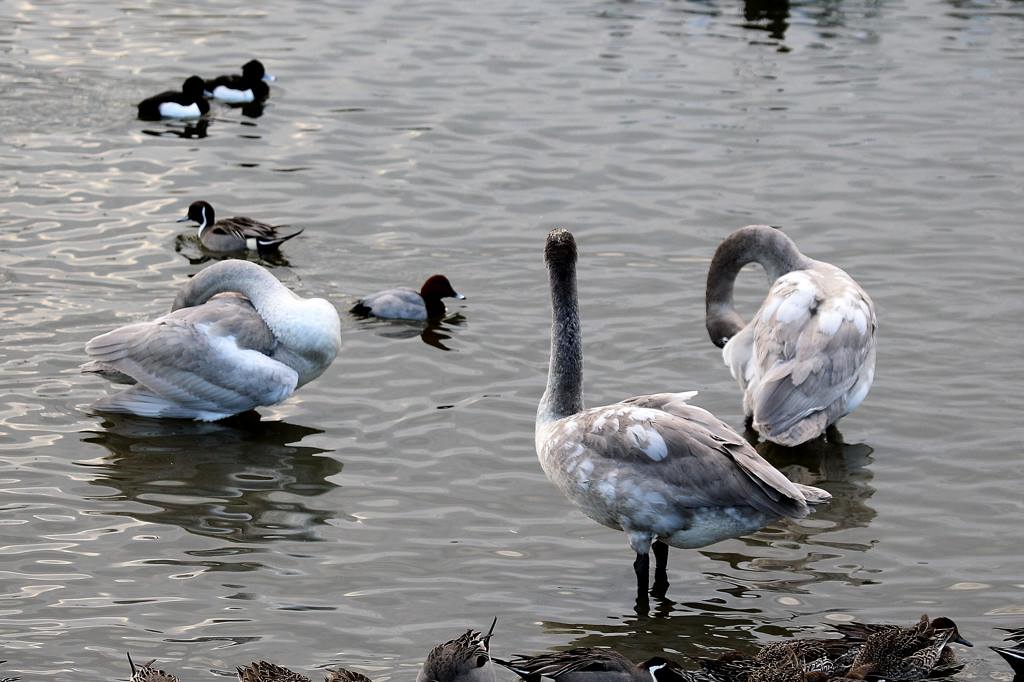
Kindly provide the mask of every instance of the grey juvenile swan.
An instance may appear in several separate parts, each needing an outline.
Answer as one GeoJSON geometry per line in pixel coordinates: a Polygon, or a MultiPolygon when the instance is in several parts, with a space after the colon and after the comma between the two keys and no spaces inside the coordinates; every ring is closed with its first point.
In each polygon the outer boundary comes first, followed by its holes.
{"type": "Polygon", "coordinates": [[[340,321],[335,307],[323,298],[301,299],[261,266],[243,260],[215,262],[187,282],[178,293],[170,313],[151,321],[127,325],[91,339],[85,346],[91,360],[82,366],[82,371],[99,374],[115,383],[132,384],[130,388],[98,401],[93,407],[100,411],[128,413],[149,417],[185,418],[209,422],[284,400],[299,387],[320,376],[337,356],[340,345],[340,321]]]}
{"type": "Polygon", "coordinates": [[[786,446],[794,446],[817,437],[864,401],[874,378],[877,322],[873,303],[863,289],[841,268],[806,257],[782,231],[766,225],[751,225],[732,232],[717,248],[708,273],[706,296],[706,327],[714,344],[723,348],[723,359],[743,391],[743,406],[747,422],[767,440],[786,446]],[[745,324],[733,306],[733,287],[737,274],[745,264],[756,261],[764,267],[772,284],[767,296],[751,322],[745,324]]]}
{"type": "Polygon", "coordinates": [[[809,506],[827,501],[831,496],[825,490],[793,483],[761,457],[739,434],[708,412],[687,402],[695,393],[666,393],[638,396],[610,405],[584,409],[582,396],[583,356],[576,287],[576,244],[570,232],[558,228],[548,235],[545,250],[552,304],[551,352],[547,385],[538,408],[535,433],[537,454],[546,476],[590,518],[610,528],[623,530],[636,556],[635,567],[639,600],[646,599],[651,545],[656,557],[655,592],[662,594],[667,586],[667,547],[694,548],[749,533],[780,517],[802,518],[809,513],[809,506]]]}

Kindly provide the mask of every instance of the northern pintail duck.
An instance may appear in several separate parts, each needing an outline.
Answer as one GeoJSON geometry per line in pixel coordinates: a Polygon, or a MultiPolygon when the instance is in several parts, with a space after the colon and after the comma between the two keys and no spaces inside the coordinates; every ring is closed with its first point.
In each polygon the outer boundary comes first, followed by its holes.
{"type": "MultiPolygon", "coordinates": [[[[248,665],[235,668],[239,682],[311,682],[310,678],[278,665],[264,661],[254,661],[248,665]]],[[[342,668],[328,670],[324,682],[372,682],[369,678],[360,673],[342,668]]]]}
{"type": "Polygon", "coordinates": [[[156,660],[155,658],[139,666],[135,665],[129,653],[127,656],[131,670],[130,682],[179,682],[177,677],[162,670],[152,667],[156,660]]]}
{"type": "Polygon", "coordinates": [[[1009,629],[1004,631],[1010,633],[1006,640],[1014,642],[1014,647],[989,647],[1005,659],[1015,673],[1015,679],[1020,678],[1024,678],[1024,628],[1018,629],[1009,629]]]}
{"type": "Polygon", "coordinates": [[[91,339],[85,346],[90,359],[81,369],[132,387],[98,401],[94,406],[97,411],[128,413],[148,417],[184,418],[211,422],[258,407],[279,403],[305,384],[322,374],[335,358],[340,346],[340,319],[333,305],[322,298],[301,298],[278,281],[269,271],[249,261],[231,260],[215,263],[190,279],[177,294],[170,313],[154,320],[127,325],[91,339]]]}
{"type": "MultiPolygon", "coordinates": [[[[782,231],[766,225],[751,225],[732,232],[717,248],[708,273],[706,296],[706,327],[713,343],[723,349],[723,358],[743,392],[743,407],[747,423],[768,441],[791,447],[818,437],[865,400],[874,378],[877,322],[874,305],[863,289],[842,268],[806,257],[782,231]],[[772,284],[760,308],[750,322],[745,324],[733,306],[733,287],[737,274],[745,264],[756,261],[764,267],[772,284]]],[[[837,430],[828,434],[838,439],[837,430]]]]}
{"type": "Polygon", "coordinates": [[[206,82],[206,92],[208,96],[220,101],[236,104],[247,103],[266,99],[269,95],[269,88],[265,82],[276,80],[274,76],[267,73],[262,63],[254,59],[243,65],[241,75],[235,74],[221,75],[206,82]]]}
{"type": "Polygon", "coordinates": [[[138,118],[144,120],[159,120],[163,118],[170,118],[183,119],[198,118],[209,112],[209,104],[204,97],[205,83],[199,76],[193,75],[184,81],[181,91],[166,91],[143,100],[138,105],[138,118]]]}
{"type": "Polygon", "coordinates": [[[618,652],[608,649],[592,647],[580,647],[564,651],[542,654],[537,656],[515,655],[508,661],[495,658],[494,662],[510,670],[528,682],[538,682],[543,677],[562,682],[697,682],[701,677],[681,668],[677,663],[661,657],[652,657],[638,664],[618,652]]]}
{"type": "Polygon", "coordinates": [[[489,643],[496,621],[496,617],[486,635],[470,629],[458,637],[436,646],[429,652],[416,678],[417,682],[493,682],[495,673],[489,652],[489,643]]]}
{"type": "Polygon", "coordinates": [[[455,291],[445,275],[434,274],[426,280],[419,291],[405,287],[389,289],[372,294],[358,300],[355,306],[349,311],[355,315],[394,319],[421,320],[436,319],[444,316],[446,311],[442,298],[453,298],[464,301],[465,296],[455,291]]]}
{"type": "Polygon", "coordinates": [[[198,237],[203,247],[214,252],[236,252],[249,250],[264,254],[276,252],[284,242],[302,233],[302,229],[281,237],[277,236],[277,230],[285,225],[271,225],[243,216],[216,219],[213,207],[207,201],[196,201],[189,205],[187,214],[176,221],[179,222],[193,221],[198,224],[198,237]]]}
{"type": "Polygon", "coordinates": [[[892,626],[888,628],[878,629],[868,636],[860,647],[851,665],[853,669],[870,664],[872,677],[882,678],[895,682],[914,682],[925,679],[941,670],[943,676],[956,672],[961,666],[956,665],[955,657],[946,644],[953,641],[972,646],[958,634],[956,627],[949,619],[940,618],[930,621],[923,615],[917,625],[909,628],[892,626]],[[943,627],[947,623],[952,627],[943,627]]]}
{"type": "Polygon", "coordinates": [[[624,531],[635,556],[638,598],[646,598],[650,550],[656,557],[655,587],[661,592],[667,585],[667,547],[696,548],[752,532],[781,517],[802,518],[816,505],[832,497],[824,490],[792,482],[759,455],[748,442],[712,414],[687,402],[695,393],[665,393],[637,396],[615,404],[587,409],[582,405],[583,356],[576,286],[576,244],[572,235],[562,228],[548,234],[545,249],[552,305],[551,349],[547,385],[536,414],[535,446],[542,468],[549,479],[590,518],[608,527],[624,531]]]}
{"type": "Polygon", "coordinates": [[[794,678],[800,680],[808,673],[820,673],[827,678],[848,669],[853,656],[848,652],[857,645],[841,639],[797,639],[769,643],[752,656],[735,651],[727,652],[715,659],[699,658],[701,667],[716,679],[725,682],[763,682],[775,675],[777,679],[794,678]],[[841,662],[845,658],[849,658],[845,665],[841,662]]]}

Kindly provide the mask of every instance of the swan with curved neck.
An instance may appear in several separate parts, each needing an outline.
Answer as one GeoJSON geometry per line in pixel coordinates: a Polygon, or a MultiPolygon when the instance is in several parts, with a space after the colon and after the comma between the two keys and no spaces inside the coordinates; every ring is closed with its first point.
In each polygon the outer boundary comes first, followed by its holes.
{"type": "Polygon", "coordinates": [[[871,297],[845,272],[836,266],[806,257],[782,231],[766,225],[751,225],[732,232],[717,248],[708,273],[706,295],[706,326],[712,342],[723,349],[723,359],[742,389],[746,423],[768,440],[786,446],[798,445],[826,433],[838,438],[834,423],[857,407],[867,394],[874,377],[876,317],[871,297]],[[733,285],[741,268],[752,261],[762,265],[772,285],[763,303],[750,322],[745,323],[733,305],[733,285]]]}
{"type": "Polygon", "coordinates": [[[197,274],[177,294],[170,313],[150,322],[131,324],[91,339],[85,346],[91,360],[82,367],[85,372],[96,373],[116,383],[133,384],[130,388],[95,403],[98,411],[125,412],[142,416],[181,418],[211,421],[282,401],[297,388],[321,375],[335,358],[340,347],[340,320],[334,306],[322,298],[302,299],[260,266],[244,260],[220,261],[197,274]]]}
{"type": "Polygon", "coordinates": [[[809,506],[827,501],[830,497],[824,490],[793,483],[761,457],[738,433],[703,409],[687,403],[696,393],[665,393],[637,396],[608,406],[584,408],[582,391],[583,371],[582,341],[576,287],[576,243],[569,231],[558,229],[549,233],[545,248],[552,305],[551,350],[547,385],[537,411],[535,436],[538,458],[547,477],[590,518],[608,527],[624,531],[635,554],[638,600],[646,600],[650,550],[656,555],[655,590],[663,594],[668,585],[666,572],[668,547],[693,548],[749,533],[781,517],[801,518],[809,513],[809,506]]]}

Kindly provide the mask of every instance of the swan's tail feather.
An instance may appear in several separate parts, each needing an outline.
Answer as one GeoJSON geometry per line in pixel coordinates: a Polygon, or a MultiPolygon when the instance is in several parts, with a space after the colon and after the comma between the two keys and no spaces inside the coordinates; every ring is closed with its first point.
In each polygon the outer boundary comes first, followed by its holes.
{"type": "Polygon", "coordinates": [[[794,483],[803,496],[809,506],[812,507],[829,502],[832,498],[831,494],[822,489],[797,483],[794,483]]]}

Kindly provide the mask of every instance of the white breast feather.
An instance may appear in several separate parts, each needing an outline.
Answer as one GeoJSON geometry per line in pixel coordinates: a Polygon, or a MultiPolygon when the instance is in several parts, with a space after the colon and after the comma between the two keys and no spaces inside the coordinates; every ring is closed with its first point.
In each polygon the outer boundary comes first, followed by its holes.
{"type": "Polygon", "coordinates": [[[164,102],[159,105],[159,112],[162,117],[173,118],[199,118],[201,114],[198,104],[194,103],[188,106],[184,106],[174,102],[164,102]]]}
{"type": "Polygon", "coordinates": [[[254,94],[251,89],[243,90],[236,90],[226,86],[220,85],[213,90],[213,97],[221,101],[229,103],[246,103],[254,101],[254,94]]]}

